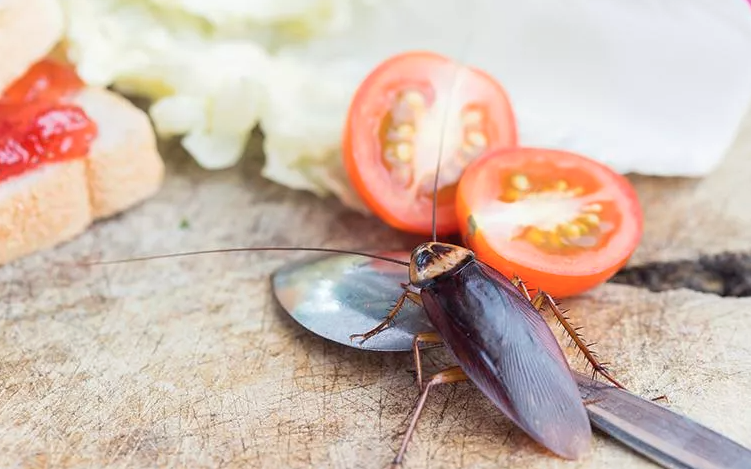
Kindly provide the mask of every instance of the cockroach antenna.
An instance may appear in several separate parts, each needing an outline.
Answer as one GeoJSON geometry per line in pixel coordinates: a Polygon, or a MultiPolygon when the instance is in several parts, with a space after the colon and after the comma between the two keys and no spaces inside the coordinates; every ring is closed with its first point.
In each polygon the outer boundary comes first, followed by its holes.
{"type": "Polygon", "coordinates": [[[437,226],[437,198],[439,175],[442,156],[443,152],[444,138],[450,110],[450,105],[453,94],[453,90],[460,65],[457,64],[457,68],[455,69],[453,81],[449,94],[449,103],[448,108],[444,114],[442,124],[442,131],[439,138],[439,149],[434,179],[433,189],[432,212],[432,226],[431,230],[432,234],[432,241],[437,242],[436,224],[437,226]]]}
{"type": "MultiPolygon", "coordinates": [[[[443,114],[441,127],[443,130],[440,135],[439,140],[439,147],[433,186],[432,213],[432,241],[436,243],[437,239],[436,226],[437,228],[437,197],[440,169],[442,157],[446,130],[448,122],[448,117],[452,110],[452,104],[454,92],[459,78],[460,72],[465,66],[461,63],[455,60],[450,86],[448,92],[448,98],[446,108],[443,114]]],[[[474,29],[466,36],[462,51],[462,55],[466,55],[468,49],[473,35],[474,29]]]]}
{"type": "Polygon", "coordinates": [[[198,255],[226,253],[248,252],[269,251],[300,251],[328,253],[356,255],[384,261],[409,267],[409,263],[401,260],[375,254],[348,250],[329,248],[293,247],[240,247],[236,248],[217,249],[185,252],[156,255],[142,257],[104,261],[84,262],[79,263],[79,265],[86,266],[110,265],[153,260],[193,256],[198,255]]]}

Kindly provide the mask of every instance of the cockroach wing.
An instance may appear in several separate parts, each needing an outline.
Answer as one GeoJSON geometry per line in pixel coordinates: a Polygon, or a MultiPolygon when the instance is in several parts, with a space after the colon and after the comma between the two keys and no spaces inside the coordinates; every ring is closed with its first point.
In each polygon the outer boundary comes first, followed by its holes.
{"type": "Polygon", "coordinates": [[[555,453],[567,459],[577,459],[589,450],[591,442],[591,429],[586,411],[572,373],[552,332],[542,317],[505,277],[480,261],[473,261],[456,273],[441,279],[422,290],[421,294],[427,315],[466,374],[491,401],[531,437],[555,453]]]}

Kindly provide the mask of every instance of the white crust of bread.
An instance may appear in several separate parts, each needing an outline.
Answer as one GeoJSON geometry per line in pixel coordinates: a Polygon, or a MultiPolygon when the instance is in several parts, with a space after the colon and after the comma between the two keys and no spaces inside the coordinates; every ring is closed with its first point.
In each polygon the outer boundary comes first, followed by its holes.
{"type": "Polygon", "coordinates": [[[27,71],[30,66],[48,54],[55,46],[61,38],[64,30],[64,16],[58,0],[0,0],[0,92],[27,71]]]}
{"type": "Polygon", "coordinates": [[[73,99],[98,126],[98,135],[86,160],[93,217],[98,218],[111,216],[155,194],[160,188],[164,175],[164,164],[158,152],[156,140],[152,126],[146,114],[120,95],[102,89],[86,88],[73,99]]]}
{"type": "Polygon", "coordinates": [[[108,216],[121,211],[153,195],[160,188],[164,173],[164,165],[156,147],[154,132],[145,113],[120,96],[102,89],[85,89],[74,98],[75,103],[81,105],[98,127],[98,134],[87,157],[71,161],[46,165],[0,183],[0,265],[39,250],[49,248],[74,237],[84,231],[94,219],[108,216]]]}
{"type": "Polygon", "coordinates": [[[75,160],[73,161],[46,165],[38,169],[0,183],[0,265],[33,252],[51,247],[83,232],[92,220],[87,183],[85,160],[75,160]]]}

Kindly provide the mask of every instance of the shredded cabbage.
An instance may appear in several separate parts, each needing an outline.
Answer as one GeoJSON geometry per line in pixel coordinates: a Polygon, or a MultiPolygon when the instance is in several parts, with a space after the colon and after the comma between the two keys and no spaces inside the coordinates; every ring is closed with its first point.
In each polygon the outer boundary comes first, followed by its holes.
{"type": "Polygon", "coordinates": [[[88,84],[113,87],[123,92],[153,99],[149,112],[159,136],[182,136],[182,145],[204,169],[220,169],[234,166],[242,155],[251,131],[262,120],[265,137],[266,163],[263,173],[267,178],[294,188],[308,190],[322,196],[333,193],[350,206],[364,211],[363,206],[349,186],[340,161],[341,127],[349,100],[357,81],[342,79],[324,67],[276,57],[275,51],[284,47],[303,44],[312,38],[345,31],[352,23],[352,3],[368,4],[369,0],[259,0],[243,2],[224,0],[209,2],[196,0],[61,0],[66,12],[68,53],[83,78],[88,84]]]}

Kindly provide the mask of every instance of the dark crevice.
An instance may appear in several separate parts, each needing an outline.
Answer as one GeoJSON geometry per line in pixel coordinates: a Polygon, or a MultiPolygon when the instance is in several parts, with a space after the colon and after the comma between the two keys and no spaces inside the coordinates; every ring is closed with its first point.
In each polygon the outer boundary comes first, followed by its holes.
{"type": "Polygon", "coordinates": [[[751,253],[723,253],[717,255],[703,256],[695,260],[689,260],[654,263],[622,269],[610,281],[614,283],[643,287],[656,292],[682,288],[729,297],[744,297],[751,296],[751,253]]]}

